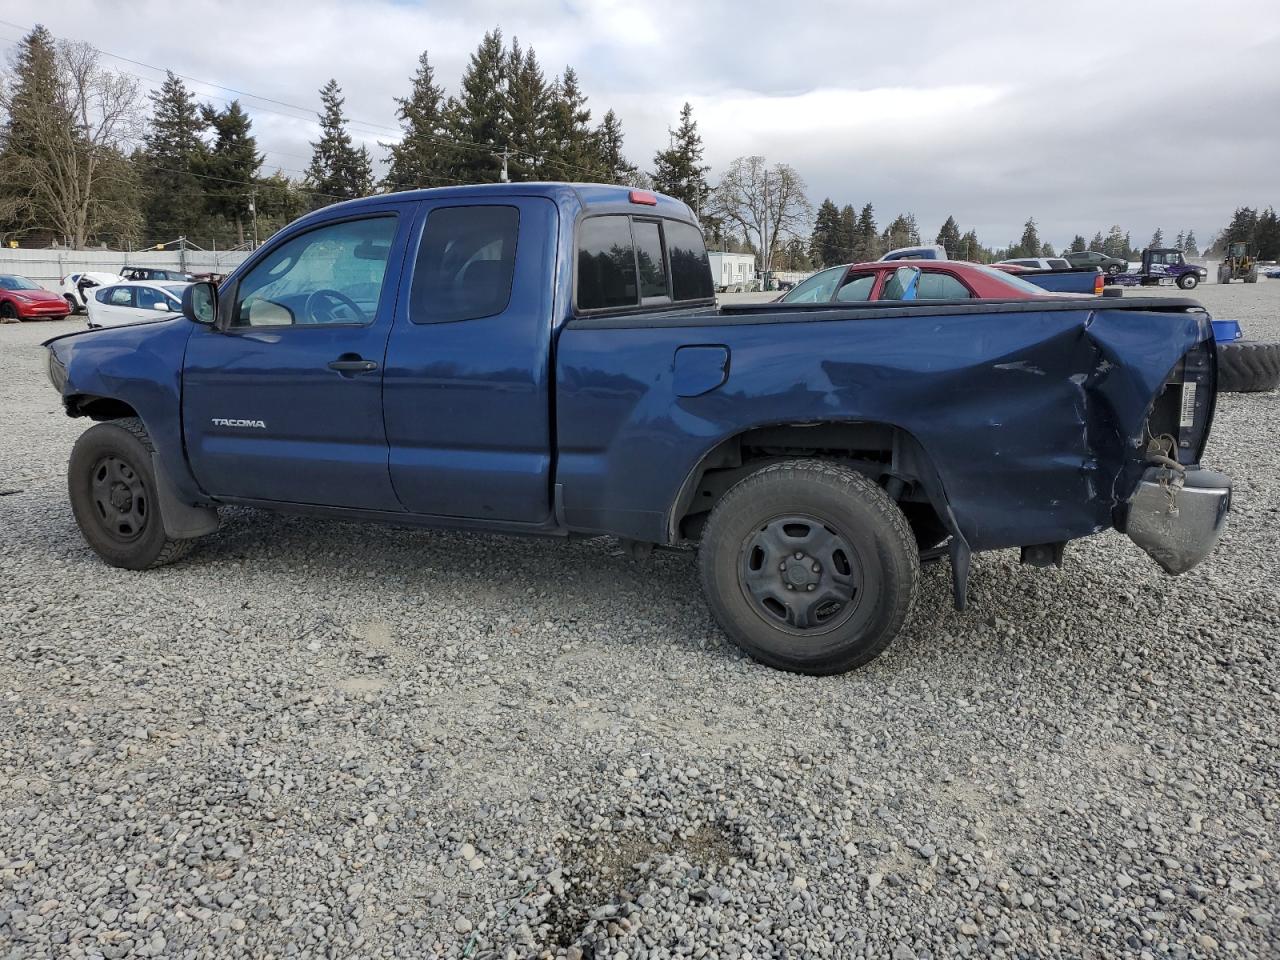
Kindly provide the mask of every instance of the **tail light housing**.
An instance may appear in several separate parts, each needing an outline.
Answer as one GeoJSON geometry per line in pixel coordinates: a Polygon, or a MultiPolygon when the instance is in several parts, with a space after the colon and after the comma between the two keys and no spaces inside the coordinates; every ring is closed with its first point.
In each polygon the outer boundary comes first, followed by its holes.
{"type": "Polygon", "coordinates": [[[1100,270],[1095,274],[1094,289],[1094,295],[1099,296],[1103,294],[1105,283],[1105,278],[1100,270]]]}

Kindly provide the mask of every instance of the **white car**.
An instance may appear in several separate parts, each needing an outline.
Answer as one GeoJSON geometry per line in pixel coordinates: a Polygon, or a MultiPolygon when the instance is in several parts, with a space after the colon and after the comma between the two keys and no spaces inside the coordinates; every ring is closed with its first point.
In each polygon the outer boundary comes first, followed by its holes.
{"type": "Polygon", "coordinates": [[[168,319],[180,314],[182,292],[190,284],[156,281],[131,281],[117,283],[91,290],[86,302],[89,328],[97,328],[168,319]]]}
{"type": "Polygon", "coordinates": [[[998,263],[1000,264],[1020,266],[1028,269],[1043,270],[1071,269],[1071,264],[1063,258],[1042,258],[1019,258],[1003,260],[998,263]]]}
{"type": "Polygon", "coordinates": [[[123,278],[119,275],[105,272],[85,272],[71,274],[61,279],[60,292],[76,314],[86,309],[86,297],[92,297],[92,291],[98,287],[121,282],[123,278]]]}

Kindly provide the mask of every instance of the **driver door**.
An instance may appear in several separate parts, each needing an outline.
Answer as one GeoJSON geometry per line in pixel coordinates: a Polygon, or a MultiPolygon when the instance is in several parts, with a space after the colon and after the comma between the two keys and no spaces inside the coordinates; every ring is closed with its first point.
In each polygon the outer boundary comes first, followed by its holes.
{"type": "Polygon", "coordinates": [[[256,256],[249,268],[220,290],[218,327],[197,327],[190,336],[183,368],[183,419],[189,458],[196,478],[208,493],[221,499],[286,502],[376,510],[401,510],[389,480],[387,439],[382,416],[382,382],[387,342],[397,298],[407,236],[416,204],[388,203],[289,233],[256,256]]]}

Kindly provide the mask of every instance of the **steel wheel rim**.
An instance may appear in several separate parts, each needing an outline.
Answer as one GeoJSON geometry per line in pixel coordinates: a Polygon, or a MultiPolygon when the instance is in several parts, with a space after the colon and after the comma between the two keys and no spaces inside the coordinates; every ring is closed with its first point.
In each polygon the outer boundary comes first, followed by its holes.
{"type": "Polygon", "coordinates": [[[819,636],[838,629],[854,616],[866,591],[866,573],[852,541],[830,524],[810,515],[790,514],[778,516],[754,527],[744,539],[738,562],[738,576],[743,595],[755,614],[776,629],[801,637],[819,636]]]}
{"type": "Polygon", "coordinates": [[[100,528],[111,538],[122,543],[135,541],[144,534],[150,514],[149,496],[141,477],[128,461],[113,455],[98,458],[90,472],[90,497],[95,518],[100,528]]]}

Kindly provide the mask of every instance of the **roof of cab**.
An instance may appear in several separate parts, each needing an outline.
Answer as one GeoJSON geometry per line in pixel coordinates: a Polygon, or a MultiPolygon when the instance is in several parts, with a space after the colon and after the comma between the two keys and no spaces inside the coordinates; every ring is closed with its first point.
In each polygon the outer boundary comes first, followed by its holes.
{"type": "Polygon", "coordinates": [[[379,194],[333,204],[321,209],[330,212],[339,209],[347,211],[388,201],[392,199],[410,201],[479,197],[528,196],[544,196],[560,204],[574,201],[583,208],[606,207],[632,207],[638,211],[647,211],[694,221],[691,209],[680,200],[652,191],[642,191],[632,187],[601,184],[553,182],[521,182],[465,185],[420,189],[387,194],[379,194]],[[630,198],[633,191],[655,198],[656,204],[633,203],[630,198]]]}

